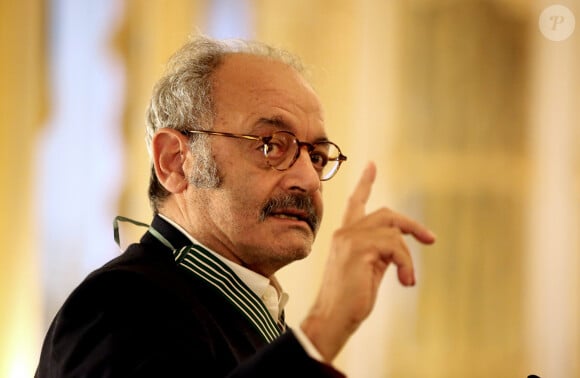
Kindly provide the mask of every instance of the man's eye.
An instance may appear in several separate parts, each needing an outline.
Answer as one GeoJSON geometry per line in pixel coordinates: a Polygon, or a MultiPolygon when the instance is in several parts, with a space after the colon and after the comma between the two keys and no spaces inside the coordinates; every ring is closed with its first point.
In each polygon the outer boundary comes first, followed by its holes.
{"type": "Polygon", "coordinates": [[[270,141],[264,145],[264,149],[265,151],[269,156],[283,154],[284,152],[284,148],[283,144],[275,141],[270,141]]]}
{"type": "Polygon", "coordinates": [[[313,164],[318,167],[322,167],[321,168],[326,166],[328,162],[328,158],[326,155],[319,153],[313,153],[309,156],[313,164]]]}

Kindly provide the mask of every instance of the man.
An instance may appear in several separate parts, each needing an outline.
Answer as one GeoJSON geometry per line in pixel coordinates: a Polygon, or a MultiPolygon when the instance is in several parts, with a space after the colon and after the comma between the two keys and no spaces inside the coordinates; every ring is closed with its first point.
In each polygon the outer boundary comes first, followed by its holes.
{"type": "Polygon", "coordinates": [[[327,137],[319,98],[302,75],[299,62],[288,54],[257,43],[236,42],[224,43],[201,37],[185,45],[170,61],[168,70],[154,90],[148,113],[147,138],[153,164],[149,194],[155,217],[140,242],[92,274],[71,294],[51,325],[44,344],[37,377],[93,376],[226,377],[343,376],[330,364],[373,307],[379,284],[389,264],[395,263],[402,285],[414,285],[413,265],[402,235],[411,234],[422,243],[432,243],[435,237],[421,225],[386,208],[366,215],[365,207],[375,175],[375,166],[369,164],[348,203],[343,227],[335,232],[327,269],[315,305],[296,329],[287,329],[284,323],[283,308],[286,298],[274,276],[280,268],[309,254],[322,217],[322,182],[332,178],[346,157],[327,137]]]}

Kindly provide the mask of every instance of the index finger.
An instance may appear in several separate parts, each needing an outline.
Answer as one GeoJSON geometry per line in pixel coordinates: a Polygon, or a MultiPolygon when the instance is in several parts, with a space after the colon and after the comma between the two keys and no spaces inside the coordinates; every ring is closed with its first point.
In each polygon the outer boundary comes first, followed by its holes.
{"type": "Polygon", "coordinates": [[[366,210],[365,211],[366,204],[370,196],[371,189],[376,177],[376,167],[374,163],[370,162],[363,172],[353,192],[349,198],[346,210],[345,211],[342,224],[345,226],[351,224],[365,216],[366,210]]]}
{"type": "Polygon", "coordinates": [[[434,242],[436,238],[435,234],[425,226],[414,220],[401,214],[389,211],[389,217],[387,218],[388,226],[397,228],[404,234],[411,234],[419,241],[426,244],[430,244],[434,242]]]}

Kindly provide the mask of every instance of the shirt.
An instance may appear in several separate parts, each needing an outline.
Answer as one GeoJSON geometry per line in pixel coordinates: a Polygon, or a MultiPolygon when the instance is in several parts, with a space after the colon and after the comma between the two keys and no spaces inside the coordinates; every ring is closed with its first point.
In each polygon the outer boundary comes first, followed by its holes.
{"type": "MultiPolygon", "coordinates": [[[[276,321],[280,321],[280,315],[289,299],[288,294],[283,291],[277,280],[274,276],[268,278],[261,275],[222,256],[198,241],[179,225],[163,214],[159,214],[159,216],[183,233],[193,243],[203,247],[218,258],[232,270],[257,296],[261,298],[269,312],[276,321]]],[[[323,357],[307,336],[306,336],[299,326],[293,332],[300,343],[309,356],[319,361],[324,362],[323,357]]]]}

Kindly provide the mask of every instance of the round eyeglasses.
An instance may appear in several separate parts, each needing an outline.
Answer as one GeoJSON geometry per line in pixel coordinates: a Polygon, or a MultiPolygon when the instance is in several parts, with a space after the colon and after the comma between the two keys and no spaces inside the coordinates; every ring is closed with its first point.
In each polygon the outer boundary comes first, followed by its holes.
{"type": "Polygon", "coordinates": [[[261,149],[268,165],[272,168],[281,171],[287,170],[296,162],[300,155],[302,147],[306,147],[314,168],[318,173],[321,181],[326,181],[332,178],[336,174],[341,164],[348,159],[341,151],[337,145],[329,141],[325,141],[310,143],[299,141],[295,135],[288,131],[276,131],[272,135],[263,137],[261,136],[237,134],[205,130],[183,130],[182,134],[203,134],[258,141],[262,142],[261,149]]]}

